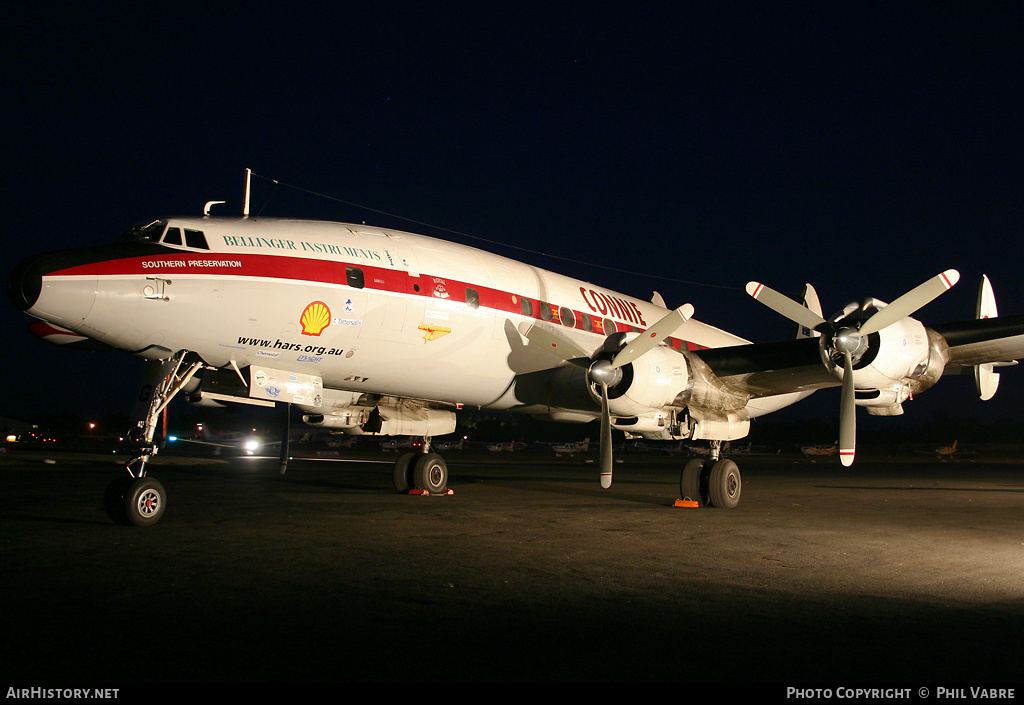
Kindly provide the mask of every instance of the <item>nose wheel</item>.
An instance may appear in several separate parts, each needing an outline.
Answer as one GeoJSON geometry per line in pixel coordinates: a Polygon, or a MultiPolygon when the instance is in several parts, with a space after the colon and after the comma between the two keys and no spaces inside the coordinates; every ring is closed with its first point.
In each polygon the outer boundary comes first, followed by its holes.
{"type": "Polygon", "coordinates": [[[166,493],[161,483],[154,478],[146,476],[136,478],[128,476],[118,477],[108,486],[105,499],[105,507],[109,516],[117,523],[139,526],[149,526],[159,521],[166,509],[166,493]]]}

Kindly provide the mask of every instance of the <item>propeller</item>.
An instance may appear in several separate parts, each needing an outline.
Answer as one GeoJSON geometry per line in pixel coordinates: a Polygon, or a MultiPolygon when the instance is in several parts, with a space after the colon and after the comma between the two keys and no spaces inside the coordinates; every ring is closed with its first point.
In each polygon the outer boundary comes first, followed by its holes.
{"type": "Polygon", "coordinates": [[[822,333],[822,345],[832,358],[833,354],[841,356],[843,363],[842,392],[840,406],[840,459],[844,466],[852,465],[855,455],[856,439],[855,387],[853,376],[855,356],[859,359],[869,345],[866,337],[908,317],[956,284],[960,275],[955,269],[949,269],[926,281],[877,311],[865,320],[859,321],[839,313],[828,321],[798,303],[758,282],[749,282],[746,287],[747,294],[788,319],[822,333]]]}
{"type": "Polygon", "coordinates": [[[588,377],[598,390],[601,404],[600,457],[600,476],[602,488],[611,487],[613,462],[609,400],[609,390],[622,380],[621,368],[638,359],[660,345],[663,340],[677,331],[694,313],[693,305],[686,304],[669,313],[630,341],[610,359],[603,357],[593,357],[573,342],[553,330],[525,322],[519,326],[520,333],[530,341],[541,345],[554,355],[567,362],[588,370],[588,377]]]}

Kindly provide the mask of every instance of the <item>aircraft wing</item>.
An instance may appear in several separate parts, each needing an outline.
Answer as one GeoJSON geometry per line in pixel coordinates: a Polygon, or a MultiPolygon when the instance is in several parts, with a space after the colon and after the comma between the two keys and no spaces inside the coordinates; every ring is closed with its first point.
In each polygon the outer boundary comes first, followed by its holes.
{"type": "Polygon", "coordinates": [[[947,372],[954,371],[949,368],[964,367],[989,363],[1010,362],[1024,357],[1024,316],[1002,316],[1004,317],[978,319],[959,323],[932,326],[933,329],[945,338],[950,347],[950,361],[947,367],[947,372]]]}
{"type": "Polygon", "coordinates": [[[801,338],[769,343],[757,343],[701,350],[691,353],[702,360],[716,376],[732,389],[758,397],[795,392],[810,391],[839,385],[840,381],[830,374],[822,363],[817,338],[801,338]]]}
{"type": "MultiPolygon", "coordinates": [[[[747,344],[702,350],[691,353],[703,361],[717,377],[733,389],[756,397],[813,390],[841,385],[841,381],[827,370],[822,363],[818,338],[804,338],[776,342],[747,344]]],[[[949,347],[949,358],[945,370],[945,374],[957,374],[965,368],[983,364],[1010,364],[1024,356],[1024,316],[1006,316],[930,326],[945,339],[949,347]]]]}

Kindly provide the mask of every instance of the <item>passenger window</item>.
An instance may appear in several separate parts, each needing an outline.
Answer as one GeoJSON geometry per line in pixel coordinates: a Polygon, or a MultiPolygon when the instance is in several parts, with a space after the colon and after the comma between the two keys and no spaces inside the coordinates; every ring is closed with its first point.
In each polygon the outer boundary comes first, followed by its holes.
{"type": "Polygon", "coordinates": [[[617,328],[616,324],[613,320],[605,318],[603,322],[604,332],[606,336],[612,333],[617,332],[617,328]]]}
{"type": "Polygon", "coordinates": [[[477,291],[470,288],[466,288],[465,292],[466,300],[466,304],[471,308],[475,309],[479,308],[479,295],[477,291]]]}
{"type": "Polygon", "coordinates": [[[551,321],[553,316],[551,306],[545,302],[540,302],[540,314],[542,319],[546,321],[551,321]]]}
{"type": "Polygon", "coordinates": [[[521,301],[521,310],[523,315],[531,317],[533,316],[533,309],[532,302],[528,299],[522,296],[521,301]]]}
{"type": "Polygon", "coordinates": [[[348,285],[353,288],[364,288],[364,276],[362,271],[360,268],[353,266],[346,266],[346,277],[348,285]]]}
{"type": "Polygon", "coordinates": [[[209,249],[203,231],[184,229],[186,246],[199,249],[209,249]]]}
{"type": "Polygon", "coordinates": [[[585,313],[580,313],[581,318],[582,326],[585,331],[592,332],[593,330],[593,324],[590,315],[585,313]]]}
{"type": "Polygon", "coordinates": [[[171,227],[167,229],[163,239],[164,244],[182,245],[182,238],[180,229],[176,227],[171,227]]]}
{"type": "Polygon", "coordinates": [[[560,317],[562,324],[568,327],[575,327],[576,323],[574,312],[570,309],[566,307],[562,307],[559,312],[560,317]]]}

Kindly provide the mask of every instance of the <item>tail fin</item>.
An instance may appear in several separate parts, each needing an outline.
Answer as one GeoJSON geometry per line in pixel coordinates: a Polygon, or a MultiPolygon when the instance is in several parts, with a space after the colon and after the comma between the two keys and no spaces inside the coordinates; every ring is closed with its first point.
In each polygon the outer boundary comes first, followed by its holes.
{"type": "MultiPolygon", "coordinates": [[[[999,375],[993,371],[994,364],[989,363],[975,366],[974,373],[976,388],[980,398],[986,401],[993,398],[998,388],[999,375]]],[[[983,275],[979,290],[976,311],[976,318],[981,319],[994,318],[998,316],[994,293],[991,283],[987,275],[983,275]]]]}
{"type": "MultiPolygon", "coordinates": [[[[810,283],[805,283],[801,297],[804,307],[823,318],[822,310],[819,298],[815,289],[810,283]]],[[[798,338],[820,337],[821,333],[817,331],[798,325],[796,330],[795,337],[798,338]]]]}

